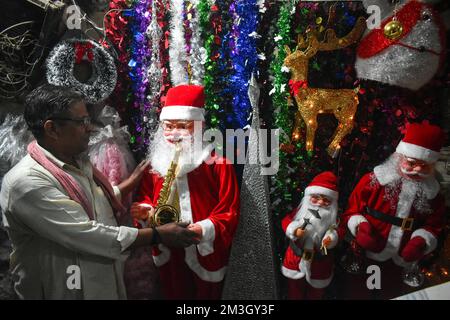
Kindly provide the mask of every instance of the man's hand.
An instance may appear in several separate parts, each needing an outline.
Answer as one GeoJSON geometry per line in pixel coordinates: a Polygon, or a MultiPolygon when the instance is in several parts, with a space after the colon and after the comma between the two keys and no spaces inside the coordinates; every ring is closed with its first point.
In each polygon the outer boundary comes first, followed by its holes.
{"type": "Polygon", "coordinates": [[[136,167],[131,175],[121,183],[118,186],[121,192],[122,197],[124,197],[129,193],[137,186],[141,179],[144,172],[148,167],[150,163],[148,160],[144,160],[136,167]]]}
{"type": "Polygon", "coordinates": [[[131,205],[130,211],[131,215],[134,219],[146,221],[149,217],[154,215],[156,209],[149,205],[144,205],[136,202],[131,205]]]}
{"type": "Polygon", "coordinates": [[[297,239],[301,239],[305,234],[306,231],[300,228],[297,228],[294,233],[294,234],[297,239]]]}
{"type": "Polygon", "coordinates": [[[192,231],[196,233],[197,235],[197,239],[200,240],[202,239],[202,227],[200,225],[196,224],[189,224],[187,228],[192,231]]]}
{"type": "Polygon", "coordinates": [[[200,242],[197,238],[198,234],[187,228],[188,224],[189,223],[182,222],[178,223],[170,223],[157,227],[157,231],[159,232],[161,239],[161,243],[169,247],[187,247],[194,244],[198,244],[200,242]]]}
{"type": "Polygon", "coordinates": [[[411,262],[420,260],[424,255],[424,254],[426,247],[426,243],[425,239],[419,236],[416,236],[408,241],[408,242],[403,249],[401,253],[401,255],[406,262],[411,262]]]}

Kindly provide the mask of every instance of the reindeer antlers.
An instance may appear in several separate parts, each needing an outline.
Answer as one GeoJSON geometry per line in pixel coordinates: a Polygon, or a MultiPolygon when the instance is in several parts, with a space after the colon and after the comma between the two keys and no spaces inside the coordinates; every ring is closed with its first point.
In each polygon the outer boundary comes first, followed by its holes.
{"type": "MultiPolygon", "coordinates": [[[[305,57],[309,58],[315,55],[319,51],[330,51],[344,48],[356,42],[360,38],[366,27],[366,23],[364,18],[360,17],[351,31],[343,37],[337,38],[335,31],[331,28],[326,30],[324,33],[323,40],[319,40],[319,32],[314,28],[307,29],[307,36],[306,41],[301,34],[298,35],[297,40],[297,45],[295,51],[306,48],[303,53],[305,57]]],[[[292,53],[289,47],[285,45],[285,50],[288,55],[291,55],[292,53]]]]}
{"type": "Polygon", "coordinates": [[[345,36],[341,38],[337,38],[334,29],[327,29],[325,32],[324,40],[319,43],[318,51],[328,51],[340,49],[344,48],[356,42],[360,38],[366,27],[366,23],[364,18],[360,17],[351,31],[345,36]]]}

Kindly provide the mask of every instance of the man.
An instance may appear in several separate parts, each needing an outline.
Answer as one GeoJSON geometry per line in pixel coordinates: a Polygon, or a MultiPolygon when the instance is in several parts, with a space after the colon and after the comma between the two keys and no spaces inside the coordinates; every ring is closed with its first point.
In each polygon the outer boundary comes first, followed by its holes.
{"type": "Polygon", "coordinates": [[[366,284],[367,274],[359,278],[351,276],[344,284],[350,293],[347,297],[363,299],[376,298],[388,299],[403,294],[408,288],[402,283],[401,274],[403,268],[421,260],[423,256],[430,253],[437,247],[437,239],[445,225],[444,217],[445,211],[444,199],[439,193],[440,186],[434,175],[434,167],[445,139],[443,131],[435,125],[414,123],[408,127],[405,136],[398,146],[395,153],[384,163],[374,168],[373,172],[362,177],[349,199],[348,207],[342,217],[340,232],[344,234],[347,228],[356,239],[356,243],[365,251],[369,265],[378,265],[381,269],[381,289],[369,291],[366,284]]]}
{"type": "Polygon", "coordinates": [[[287,236],[291,241],[285,255],[281,271],[284,276],[288,278],[288,299],[295,300],[301,300],[305,299],[312,300],[322,299],[326,288],[332,280],[334,265],[332,252],[327,251],[337,246],[338,236],[336,231],[337,223],[338,195],[336,183],[338,178],[331,172],[323,172],[315,177],[305,190],[305,194],[299,206],[282,220],[282,226],[287,236]]]}
{"type": "Polygon", "coordinates": [[[24,116],[26,122],[36,139],[28,147],[28,154],[5,175],[0,196],[0,202],[4,216],[4,222],[12,242],[11,267],[18,296],[23,299],[126,299],[122,272],[127,249],[136,246],[155,244],[161,242],[167,245],[184,246],[196,243],[195,234],[184,226],[173,224],[159,227],[157,231],[148,228],[139,230],[118,225],[119,213],[123,208],[116,197],[124,196],[136,186],[146,166],[142,163],[128,179],[113,189],[104,176],[92,166],[85,156],[91,131],[90,119],[82,96],[71,89],[49,85],[44,85],[31,92],[26,101],[24,116]]]}
{"type": "Polygon", "coordinates": [[[149,157],[151,164],[151,173],[145,172],[141,184],[139,202],[134,204],[131,211],[134,218],[145,219],[154,215],[168,168],[173,160],[177,146],[182,149],[169,202],[180,211],[181,221],[189,223],[189,229],[195,231],[201,243],[189,246],[182,250],[161,244],[153,252],[155,264],[159,267],[163,293],[167,299],[220,299],[232,240],[237,226],[239,213],[239,192],[233,166],[224,159],[212,154],[212,146],[203,146],[201,129],[203,125],[205,96],[203,87],[192,85],[181,85],[168,90],[166,103],[160,114],[161,124],[150,145],[149,157]]]}

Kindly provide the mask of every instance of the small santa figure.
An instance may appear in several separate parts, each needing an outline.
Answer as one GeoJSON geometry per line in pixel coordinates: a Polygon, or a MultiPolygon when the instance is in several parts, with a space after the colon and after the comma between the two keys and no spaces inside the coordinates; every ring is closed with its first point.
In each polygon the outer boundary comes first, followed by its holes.
{"type": "Polygon", "coordinates": [[[305,190],[305,194],[299,206],[285,217],[282,221],[282,227],[290,241],[290,245],[286,251],[282,267],[282,274],[288,278],[288,299],[296,300],[305,299],[322,299],[326,288],[333,278],[334,260],[331,249],[335,247],[338,241],[338,235],[335,229],[337,225],[338,195],[336,182],[338,178],[331,172],[323,172],[314,178],[305,190]]]}
{"type": "Polygon", "coordinates": [[[204,87],[195,85],[179,85],[168,90],[166,102],[160,114],[161,123],[150,144],[149,157],[151,170],[143,175],[139,192],[138,201],[132,205],[131,212],[136,219],[145,220],[154,216],[161,190],[168,170],[175,157],[176,149],[181,148],[168,203],[179,211],[181,223],[197,233],[200,240],[199,245],[190,245],[183,249],[169,248],[161,244],[153,248],[153,259],[160,272],[161,286],[165,299],[220,299],[227,265],[233,237],[236,230],[239,216],[239,191],[234,169],[230,162],[212,152],[212,145],[203,144],[204,108],[205,100],[204,87]]]}
{"type": "Polygon", "coordinates": [[[409,126],[403,139],[398,145],[396,151],[383,164],[376,166],[372,172],[363,176],[350,196],[347,210],[343,213],[339,230],[341,238],[347,229],[356,238],[356,242],[365,252],[368,265],[378,265],[381,270],[381,289],[370,291],[367,287],[367,275],[349,276],[344,285],[349,293],[347,298],[366,299],[388,299],[402,294],[410,289],[403,283],[401,275],[403,269],[435,250],[438,237],[445,225],[445,205],[443,196],[439,194],[440,186],[434,174],[434,166],[439,157],[445,138],[444,132],[437,126],[425,123],[414,123],[409,126]]]}

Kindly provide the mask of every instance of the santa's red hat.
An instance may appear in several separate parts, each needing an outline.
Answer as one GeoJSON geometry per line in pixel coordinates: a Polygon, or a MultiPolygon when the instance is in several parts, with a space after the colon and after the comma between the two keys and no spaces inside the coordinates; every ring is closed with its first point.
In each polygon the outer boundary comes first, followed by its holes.
{"type": "Polygon", "coordinates": [[[160,120],[197,120],[204,121],[204,112],[205,98],[204,89],[202,86],[194,85],[181,85],[170,88],[167,93],[165,106],[162,109],[160,115],[160,120]]]}
{"type": "Polygon", "coordinates": [[[337,200],[338,196],[337,182],[337,178],[334,173],[330,171],[326,171],[321,173],[314,178],[305,190],[305,196],[313,194],[317,194],[324,195],[332,199],[337,200]]]}
{"type": "Polygon", "coordinates": [[[445,134],[440,127],[426,123],[412,123],[407,128],[405,135],[396,148],[396,152],[412,158],[419,159],[431,163],[436,162],[439,158],[441,149],[445,141],[445,134]]]}

